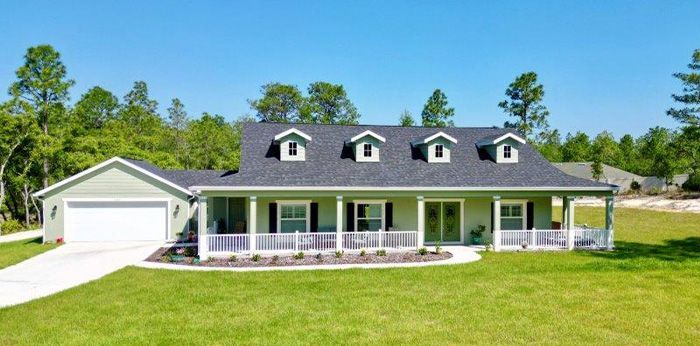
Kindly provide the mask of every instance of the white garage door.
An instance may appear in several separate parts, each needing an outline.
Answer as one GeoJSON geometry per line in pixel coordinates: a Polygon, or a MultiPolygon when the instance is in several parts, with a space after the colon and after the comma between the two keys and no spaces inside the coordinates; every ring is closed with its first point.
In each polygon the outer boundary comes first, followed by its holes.
{"type": "Polygon", "coordinates": [[[163,201],[71,201],[66,203],[64,236],[67,242],[74,241],[128,241],[151,240],[165,240],[167,232],[167,202],[163,201]]]}

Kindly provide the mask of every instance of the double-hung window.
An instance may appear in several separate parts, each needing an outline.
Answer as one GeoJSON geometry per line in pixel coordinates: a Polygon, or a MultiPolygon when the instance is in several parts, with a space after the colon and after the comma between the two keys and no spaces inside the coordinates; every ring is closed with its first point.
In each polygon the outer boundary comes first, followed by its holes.
{"type": "Polygon", "coordinates": [[[356,204],[356,222],[357,226],[356,228],[358,232],[369,231],[377,231],[383,228],[384,218],[384,203],[378,202],[361,202],[356,204]]]}
{"type": "Polygon", "coordinates": [[[290,141],[289,143],[288,141],[288,155],[291,156],[297,156],[298,150],[298,143],[294,141],[290,141]]]}
{"type": "Polygon", "coordinates": [[[524,214],[523,208],[523,204],[518,203],[516,204],[509,204],[505,203],[501,205],[500,218],[501,216],[501,230],[523,230],[525,225],[523,216],[524,214]]]}
{"type": "Polygon", "coordinates": [[[308,218],[309,212],[306,203],[287,203],[283,204],[280,204],[280,232],[282,233],[307,232],[309,228],[309,222],[308,218]]]}
{"type": "Polygon", "coordinates": [[[372,150],[373,152],[372,144],[370,143],[365,143],[363,146],[363,156],[367,158],[372,157],[372,150]]]}
{"type": "Polygon", "coordinates": [[[435,147],[435,157],[438,158],[443,158],[444,152],[444,146],[441,144],[436,144],[435,147]]]}
{"type": "Polygon", "coordinates": [[[503,157],[506,158],[511,158],[512,148],[510,145],[504,145],[503,148],[503,157]]]}

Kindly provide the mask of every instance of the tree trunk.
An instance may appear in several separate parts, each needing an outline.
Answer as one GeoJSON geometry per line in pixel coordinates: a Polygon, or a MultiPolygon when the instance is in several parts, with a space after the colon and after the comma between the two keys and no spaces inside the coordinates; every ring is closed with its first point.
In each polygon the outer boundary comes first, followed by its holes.
{"type": "Polygon", "coordinates": [[[28,184],[25,183],[23,186],[23,194],[25,217],[25,226],[29,227],[30,223],[30,208],[29,204],[30,194],[28,184]]]}
{"type": "MultiPolygon", "coordinates": [[[[49,185],[49,165],[48,158],[44,156],[43,161],[43,188],[47,188],[49,185]]],[[[44,135],[48,137],[48,117],[45,118],[43,125],[43,129],[44,135]]]]}
{"type": "Polygon", "coordinates": [[[36,201],[37,200],[33,197],[31,197],[31,200],[35,210],[36,214],[36,218],[37,222],[41,225],[43,225],[43,215],[41,209],[37,206],[36,201]]]}

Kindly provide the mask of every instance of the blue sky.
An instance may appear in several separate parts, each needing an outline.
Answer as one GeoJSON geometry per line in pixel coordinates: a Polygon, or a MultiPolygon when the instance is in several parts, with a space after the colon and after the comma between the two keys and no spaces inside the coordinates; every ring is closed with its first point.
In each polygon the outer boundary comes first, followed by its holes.
{"type": "Polygon", "coordinates": [[[27,47],[48,42],[60,51],[71,77],[78,83],[72,90],[72,102],[94,84],[109,89],[121,98],[136,80],[146,80],[163,113],[172,97],[180,97],[191,116],[197,117],[204,111],[221,114],[230,119],[251,112],[245,100],[258,97],[260,85],[273,81],[295,84],[304,90],[311,81],[322,80],[343,84],[362,115],[362,124],[395,124],[401,111],[408,108],[417,118],[427,98],[435,88],[442,88],[456,112],[455,123],[460,126],[500,126],[506,118],[496,104],[504,98],[504,89],[520,72],[537,71],[546,91],[545,104],[551,110],[551,125],[565,133],[579,130],[592,134],[608,129],[618,137],[627,132],[638,136],[654,125],[677,127],[664,113],[672,103],[669,95],[682,89],[671,73],[685,70],[693,49],[700,48],[699,1],[447,1],[436,3],[425,1],[257,1],[245,2],[163,1],[57,2],[7,1],[0,3],[0,88],[7,89],[27,47]]]}

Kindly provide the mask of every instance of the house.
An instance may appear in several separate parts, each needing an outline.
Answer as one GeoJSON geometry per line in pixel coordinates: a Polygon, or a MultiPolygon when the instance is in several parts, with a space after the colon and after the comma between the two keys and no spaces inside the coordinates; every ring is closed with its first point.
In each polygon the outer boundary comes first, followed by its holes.
{"type": "Polygon", "coordinates": [[[36,193],[43,201],[45,241],[62,238],[66,241],[173,240],[192,230],[198,233],[200,255],[223,255],[233,253],[354,250],[374,248],[414,248],[429,244],[471,244],[470,229],[486,228],[482,241],[493,244],[497,250],[527,246],[538,248],[612,247],[613,195],[619,187],[568,175],[553,166],[513,130],[496,128],[443,128],[255,123],[243,125],[241,162],[239,171],[187,170],[163,170],[143,161],[113,158],[36,193]],[[577,196],[603,196],[607,200],[606,229],[581,230],[574,226],[574,204],[577,196]],[[552,227],[552,196],[565,197],[562,227],[552,227]]]}
{"type": "Polygon", "coordinates": [[[631,190],[631,185],[634,181],[640,184],[640,190],[644,192],[673,190],[682,185],[688,178],[689,174],[683,174],[675,175],[672,181],[672,185],[667,186],[664,180],[657,177],[649,176],[641,176],[606,164],[602,164],[603,170],[602,177],[598,180],[593,178],[592,167],[592,162],[564,162],[562,163],[553,163],[553,165],[567,174],[581,178],[597,181],[602,181],[619,186],[619,192],[626,192],[631,190]]]}

